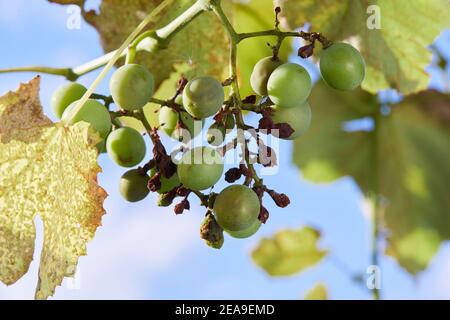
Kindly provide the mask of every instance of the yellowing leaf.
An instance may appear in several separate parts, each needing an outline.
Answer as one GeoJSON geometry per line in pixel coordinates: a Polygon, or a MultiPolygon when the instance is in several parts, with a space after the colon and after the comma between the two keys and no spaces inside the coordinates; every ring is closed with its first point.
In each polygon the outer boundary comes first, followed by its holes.
{"type": "Polygon", "coordinates": [[[43,114],[39,99],[39,77],[27,84],[21,85],[17,92],[11,92],[0,98],[0,280],[8,285],[15,283],[27,272],[33,257],[35,237],[34,217],[39,214],[44,223],[44,241],[39,270],[39,277],[35,298],[44,299],[54,294],[56,286],[60,285],[64,277],[74,275],[79,256],[86,254],[86,243],[92,239],[104,213],[103,202],[107,194],[97,183],[97,175],[101,170],[97,163],[98,153],[95,146],[99,141],[98,135],[92,133],[88,124],[82,123],[69,127],[51,123],[43,114]]]}
{"type": "Polygon", "coordinates": [[[271,239],[266,238],[262,240],[256,249],[252,253],[252,257],[255,263],[266,271],[270,276],[286,276],[301,272],[310,267],[320,262],[328,251],[319,249],[317,245],[320,235],[318,231],[308,226],[298,230],[284,230],[279,232],[271,239]]]}
{"type": "Polygon", "coordinates": [[[320,1],[312,0],[277,0],[282,7],[287,23],[291,28],[303,26],[307,22],[311,23],[311,28],[315,31],[321,32],[332,40],[337,41],[350,39],[359,43],[359,47],[365,59],[367,66],[366,78],[362,85],[363,89],[373,93],[383,89],[394,88],[405,94],[416,92],[427,89],[429,78],[424,69],[431,63],[432,54],[427,48],[444,29],[450,27],[450,13],[448,0],[397,0],[393,1],[379,0],[370,1],[360,0],[324,0],[320,1]],[[372,14],[379,14],[381,29],[367,27],[377,18],[372,14]]]}
{"type": "Polygon", "coordinates": [[[406,98],[403,102],[390,106],[390,112],[376,116],[381,107],[376,97],[359,90],[352,93],[342,93],[332,90],[320,82],[314,89],[310,99],[314,115],[311,129],[294,143],[294,160],[306,178],[316,182],[331,182],[341,177],[351,176],[366,195],[376,193],[380,195],[382,207],[381,217],[387,230],[387,253],[395,257],[402,267],[413,274],[425,269],[439,248],[442,241],[450,239],[450,225],[448,187],[450,183],[450,135],[448,110],[450,106],[450,96],[431,90],[406,98]],[[377,130],[372,130],[376,120],[377,130]]]}
{"type": "Polygon", "coordinates": [[[328,300],[328,293],[327,288],[323,283],[319,283],[313,288],[305,295],[304,300],[328,300]]]}

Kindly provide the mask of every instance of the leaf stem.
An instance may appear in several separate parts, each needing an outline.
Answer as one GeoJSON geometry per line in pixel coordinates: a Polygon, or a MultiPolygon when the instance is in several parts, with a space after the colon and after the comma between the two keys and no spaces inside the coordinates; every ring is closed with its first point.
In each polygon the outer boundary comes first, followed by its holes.
{"type": "MultiPolygon", "coordinates": [[[[79,66],[71,68],[56,68],[41,66],[34,66],[0,69],[0,73],[31,72],[35,72],[65,77],[68,81],[75,81],[79,78],[106,65],[112,60],[117,60],[126,56],[129,51],[128,44],[131,48],[129,60],[131,63],[134,59],[135,52],[142,51],[154,52],[158,50],[166,48],[171,39],[179,32],[183,29],[202,13],[209,10],[209,2],[213,0],[197,0],[194,4],[174,20],[167,25],[155,31],[148,31],[139,36],[139,33],[152,21],[147,18],[142,21],[141,25],[133,32],[131,41],[128,42],[124,48],[120,48],[79,66]]],[[[158,10],[154,16],[155,17],[163,11],[157,8],[165,8],[174,2],[174,0],[167,0],[154,10],[158,10]]]]}

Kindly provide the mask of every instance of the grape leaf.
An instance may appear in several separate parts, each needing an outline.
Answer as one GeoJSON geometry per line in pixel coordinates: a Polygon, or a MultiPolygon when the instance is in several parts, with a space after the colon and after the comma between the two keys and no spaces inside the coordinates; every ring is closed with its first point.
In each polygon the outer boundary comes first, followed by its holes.
{"type": "Polygon", "coordinates": [[[432,90],[410,96],[400,103],[390,106],[390,113],[378,117],[376,131],[371,128],[380,106],[376,101],[376,97],[362,91],[342,93],[330,89],[320,82],[313,91],[310,100],[313,110],[314,118],[311,130],[294,143],[294,161],[307,179],[316,182],[331,182],[341,177],[348,176],[353,177],[365,194],[377,193],[381,196],[384,210],[383,221],[388,232],[387,245],[387,253],[393,256],[404,269],[413,274],[425,269],[443,241],[450,239],[450,225],[448,189],[450,182],[450,136],[448,123],[448,110],[450,106],[450,96],[432,90]],[[368,128],[361,127],[361,123],[369,123],[368,128]]]}
{"type": "MultiPolygon", "coordinates": [[[[252,0],[245,3],[237,1],[234,5],[234,26],[237,32],[251,32],[268,30],[274,28],[275,20],[275,14],[273,0],[252,0]]],[[[254,65],[262,58],[272,55],[272,51],[268,44],[276,45],[277,37],[259,37],[245,40],[239,44],[238,59],[238,72],[239,76],[241,93],[243,97],[254,93],[251,88],[250,83],[250,78],[254,65]]],[[[288,56],[292,49],[292,41],[286,39],[279,53],[279,58],[287,61],[288,56]]]]}
{"type": "Polygon", "coordinates": [[[54,294],[56,286],[60,285],[64,277],[74,275],[79,256],[86,254],[86,244],[94,235],[104,213],[103,202],[107,194],[97,183],[97,175],[101,170],[97,163],[98,152],[95,146],[100,140],[98,134],[94,134],[87,123],[82,123],[69,127],[65,127],[58,123],[54,124],[43,115],[39,99],[39,87],[40,81],[39,77],[26,84],[22,84],[17,92],[11,92],[0,98],[0,280],[8,285],[15,283],[27,272],[33,257],[35,237],[34,217],[38,214],[44,223],[44,241],[40,264],[36,298],[44,299],[54,294]]]}
{"type": "Polygon", "coordinates": [[[322,283],[318,283],[317,285],[313,287],[310,291],[308,291],[304,298],[304,300],[328,300],[328,294],[327,287],[322,283]]]}
{"type": "Polygon", "coordinates": [[[320,1],[306,0],[302,1],[292,0],[277,0],[281,6],[285,24],[292,28],[301,26],[308,21],[314,31],[322,32],[333,41],[338,41],[351,39],[358,42],[360,50],[365,59],[367,66],[366,78],[362,85],[363,89],[373,93],[383,89],[394,88],[405,94],[409,94],[427,89],[429,78],[424,69],[431,63],[432,55],[427,46],[431,44],[443,29],[450,27],[450,13],[448,0],[407,0],[385,1],[345,0],[341,1],[327,0],[320,1]],[[369,29],[366,24],[370,16],[367,12],[369,5],[376,5],[380,9],[381,29],[369,29]]]}
{"type": "MultiPolygon", "coordinates": [[[[174,72],[174,64],[188,63],[191,69],[185,75],[189,77],[207,74],[222,79],[228,70],[228,38],[223,27],[213,13],[207,13],[199,17],[186,28],[176,35],[167,48],[154,53],[140,52],[137,61],[148,67],[152,71],[158,86],[174,72]]],[[[102,0],[98,15],[95,11],[83,12],[83,16],[87,22],[96,28],[100,35],[103,48],[107,52],[117,49],[146,15],[162,2],[162,0],[130,0],[126,1],[102,0]]],[[[149,25],[149,29],[159,28],[170,22],[195,1],[189,0],[176,1],[169,9],[164,11],[155,24],[149,25]]],[[[80,4],[77,0],[68,1],[62,0],[48,0],[51,2],[63,4],[80,4]]],[[[230,7],[225,2],[225,9],[230,7]]]]}
{"type": "Polygon", "coordinates": [[[317,243],[320,237],[320,233],[315,229],[307,227],[297,230],[284,230],[279,232],[271,239],[266,238],[261,240],[258,246],[252,253],[252,257],[255,263],[266,271],[270,276],[288,276],[305,270],[321,261],[326,256],[327,251],[318,248],[317,243]]]}

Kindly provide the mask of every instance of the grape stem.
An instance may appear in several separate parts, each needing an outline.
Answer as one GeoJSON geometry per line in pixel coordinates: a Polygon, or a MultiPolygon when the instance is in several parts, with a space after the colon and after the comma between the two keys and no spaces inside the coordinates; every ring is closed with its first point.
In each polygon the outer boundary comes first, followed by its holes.
{"type": "MultiPolygon", "coordinates": [[[[31,72],[35,72],[39,73],[65,77],[68,81],[75,81],[80,77],[98,69],[108,64],[115,57],[122,58],[128,55],[130,48],[131,52],[127,59],[130,63],[134,60],[135,52],[142,51],[154,52],[158,50],[167,48],[168,45],[172,38],[204,12],[209,11],[209,2],[213,0],[197,0],[193,5],[166,26],[154,31],[149,31],[145,32],[140,35],[141,30],[134,36],[130,45],[126,45],[125,50],[118,49],[74,68],[57,68],[38,66],[20,67],[14,68],[0,69],[0,73],[31,72]]],[[[164,8],[174,2],[174,0],[168,0],[158,7],[164,8]]],[[[150,21],[144,21],[146,26],[150,21]]]]}
{"type": "MultiPolygon", "coordinates": [[[[213,11],[217,16],[228,33],[230,41],[230,56],[229,63],[231,84],[231,93],[232,100],[234,100],[236,124],[239,129],[245,130],[246,128],[242,112],[242,108],[243,104],[241,99],[237,74],[237,58],[239,39],[239,35],[234,28],[225,14],[220,4],[220,0],[212,1],[211,6],[213,11]]],[[[244,141],[240,141],[244,158],[248,168],[252,174],[252,176],[246,177],[245,185],[250,185],[252,178],[255,182],[255,186],[262,185],[262,181],[258,176],[253,164],[251,163],[249,154],[244,136],[244,141]]]]}
{"type": "MultiPolygon", "coordinates": [[[[171,40],[182,30],[203,13],[210,10],[210,4],[214,7],[220,7],[220,1],[214,0],[199,0],[178,17],[167,25],[155,31],[147,31],[138,36],[127,48],[120,53],[119,58],[127,57],[127,62],[130,63],[134,61],[137,52],[142,51],[146,51],[152,53],[167,48],[171,40]]],[[[81,77],[102,67],[112,60],[119,50],[115,50],[76,67],[58,68],[43,66],[29,66],[0,69],[0,74],[5,73],[31,72],[65,77],[68,81],[76,81],[81,77]]],[[[259,37],[274,36],[278,38],[280,44],[286,37],[299,37],[311,42],[311,36],[314,35],[320,36],[316,39],[326,47],[331,43],[319,33],[293,32],[285,32],[281,31],[277,28],[269,30],[255,32],[241,33],[237,33],[230,24],[226,27],[228,31],[233,33],[234,42],[237,44],[247,39],[259,37]]],[[[225,15],[223,15],[224,20],[229,22],[225,15]]]]}

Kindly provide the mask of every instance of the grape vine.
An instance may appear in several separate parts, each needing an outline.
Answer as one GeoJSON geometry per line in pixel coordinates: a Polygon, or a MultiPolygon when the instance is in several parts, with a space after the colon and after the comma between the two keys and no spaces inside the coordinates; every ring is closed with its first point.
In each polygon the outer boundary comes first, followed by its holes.
{"type": "Polygon", "coordinates": [[[313,56],[316,42],[322,43],[323,51],[320,58],[321,74],[330,87],[340,90],[352,90],[360,85],[365,76],[365,64],[359,52],[349,44],[332,42],[320,33],[287,31],[280,30],[279,16],[281,9],[275,7],[275,25],[273,29],[255,32],[237,33],[223,9],[220,0],[199,0],[169,24],[160,29],[143,32],[147,24],[174,0],[165,0],[144,19],[118,50],[76,68],[29,67],[0,70],[0,73],[30,71],[62,76],[73,82],[81,76],[106,65],[94,83],[88,89],[74,82],[56,89],[52,99],[52,108],[56,116],[68,125],[81,121],[89,122],[104,141],[97,145],[99,152],[106,152],[117,165],[131,169],[124,174],[119,182],[121,195],[129,202],[142,201],[151,191],[159,194],[158,206],[168,207],[180,198],[173,211],[178,215],[190,209],[190,195],[196,196],[207,212],[200,230],[201,236],[212,248],[221,248],[224,242],[224,231],[236,238],[247,238],[256,233],[269,217],[269,212],[263,205],[263,199],[266,194],[282,209],[290,204],[289,196],[269,188],[258,174],[255,165],[276,166],[277,154],[260,139],[263,134],[270,134],[281,139],[291,140],[299,138],[309,127],[313,116],[307,100],[312,88],[312,81],[307,71],[300,65],[283,61],[279,58],[279,51],[286,37],[303,38],[308,44],[299,49],[298,55],[304,59],[313,56]],[[155,84],[151,71],[134,62],[138,51],[170,50],[170,43],[176,34],[205,12],[214,13],[228,33],[230,46],[228,78],[222,81],[206,75],[191,79],[181,78],[171,100],[162,100],[154,97],[155,84]],[[255,95],[241,97],[238,75],[238,47],[245,39],[272,36],[278,40],[269,49],[269,53],[255,65],[250,81],[255,95]],[[227,152],[241,147],[242,159],[238,166],[225,172],[225,180],[232,185],[217,193],[207,193],[224,175],[224,158],[227,152]],[[147,154],[144,138],[139,132],[122,124],[119,118],[124,116],[132,117],[141,121],[153,144],[152,157],[145,165],[137,168],[147,154]],[[208,146],[190,148],[188,142],[199,133],[195,124],[211,117],[214,121],[207,133],[208,146]],[[110,81],[110,97],[94,93],[96,87],[121,57],[125,57],[125,65],[116,70],[110,81]],[[143,107],[150,102],[160,105],[159,126],[153,127],[144,115],[143,107]],[[169,154],[160,137],[161,132],[184,143],[182,147],[169,154]],[[245,122],[243,111],[250,111],[261,116],[258,127],[252,127],[245,122]],[[226,138],[236,128],[238,136],[228,143],[226,138]],[[249,143],[252,139],[259,148],[255,153],[250,150],[249,143]],[[173,159],[174,154],[182,155],[180,162],[173,159]],[[117,108],[116,112],[109,109],[113,102],[117,108]],[[243,177],[244,183],[235,184],[243,177]]]}

